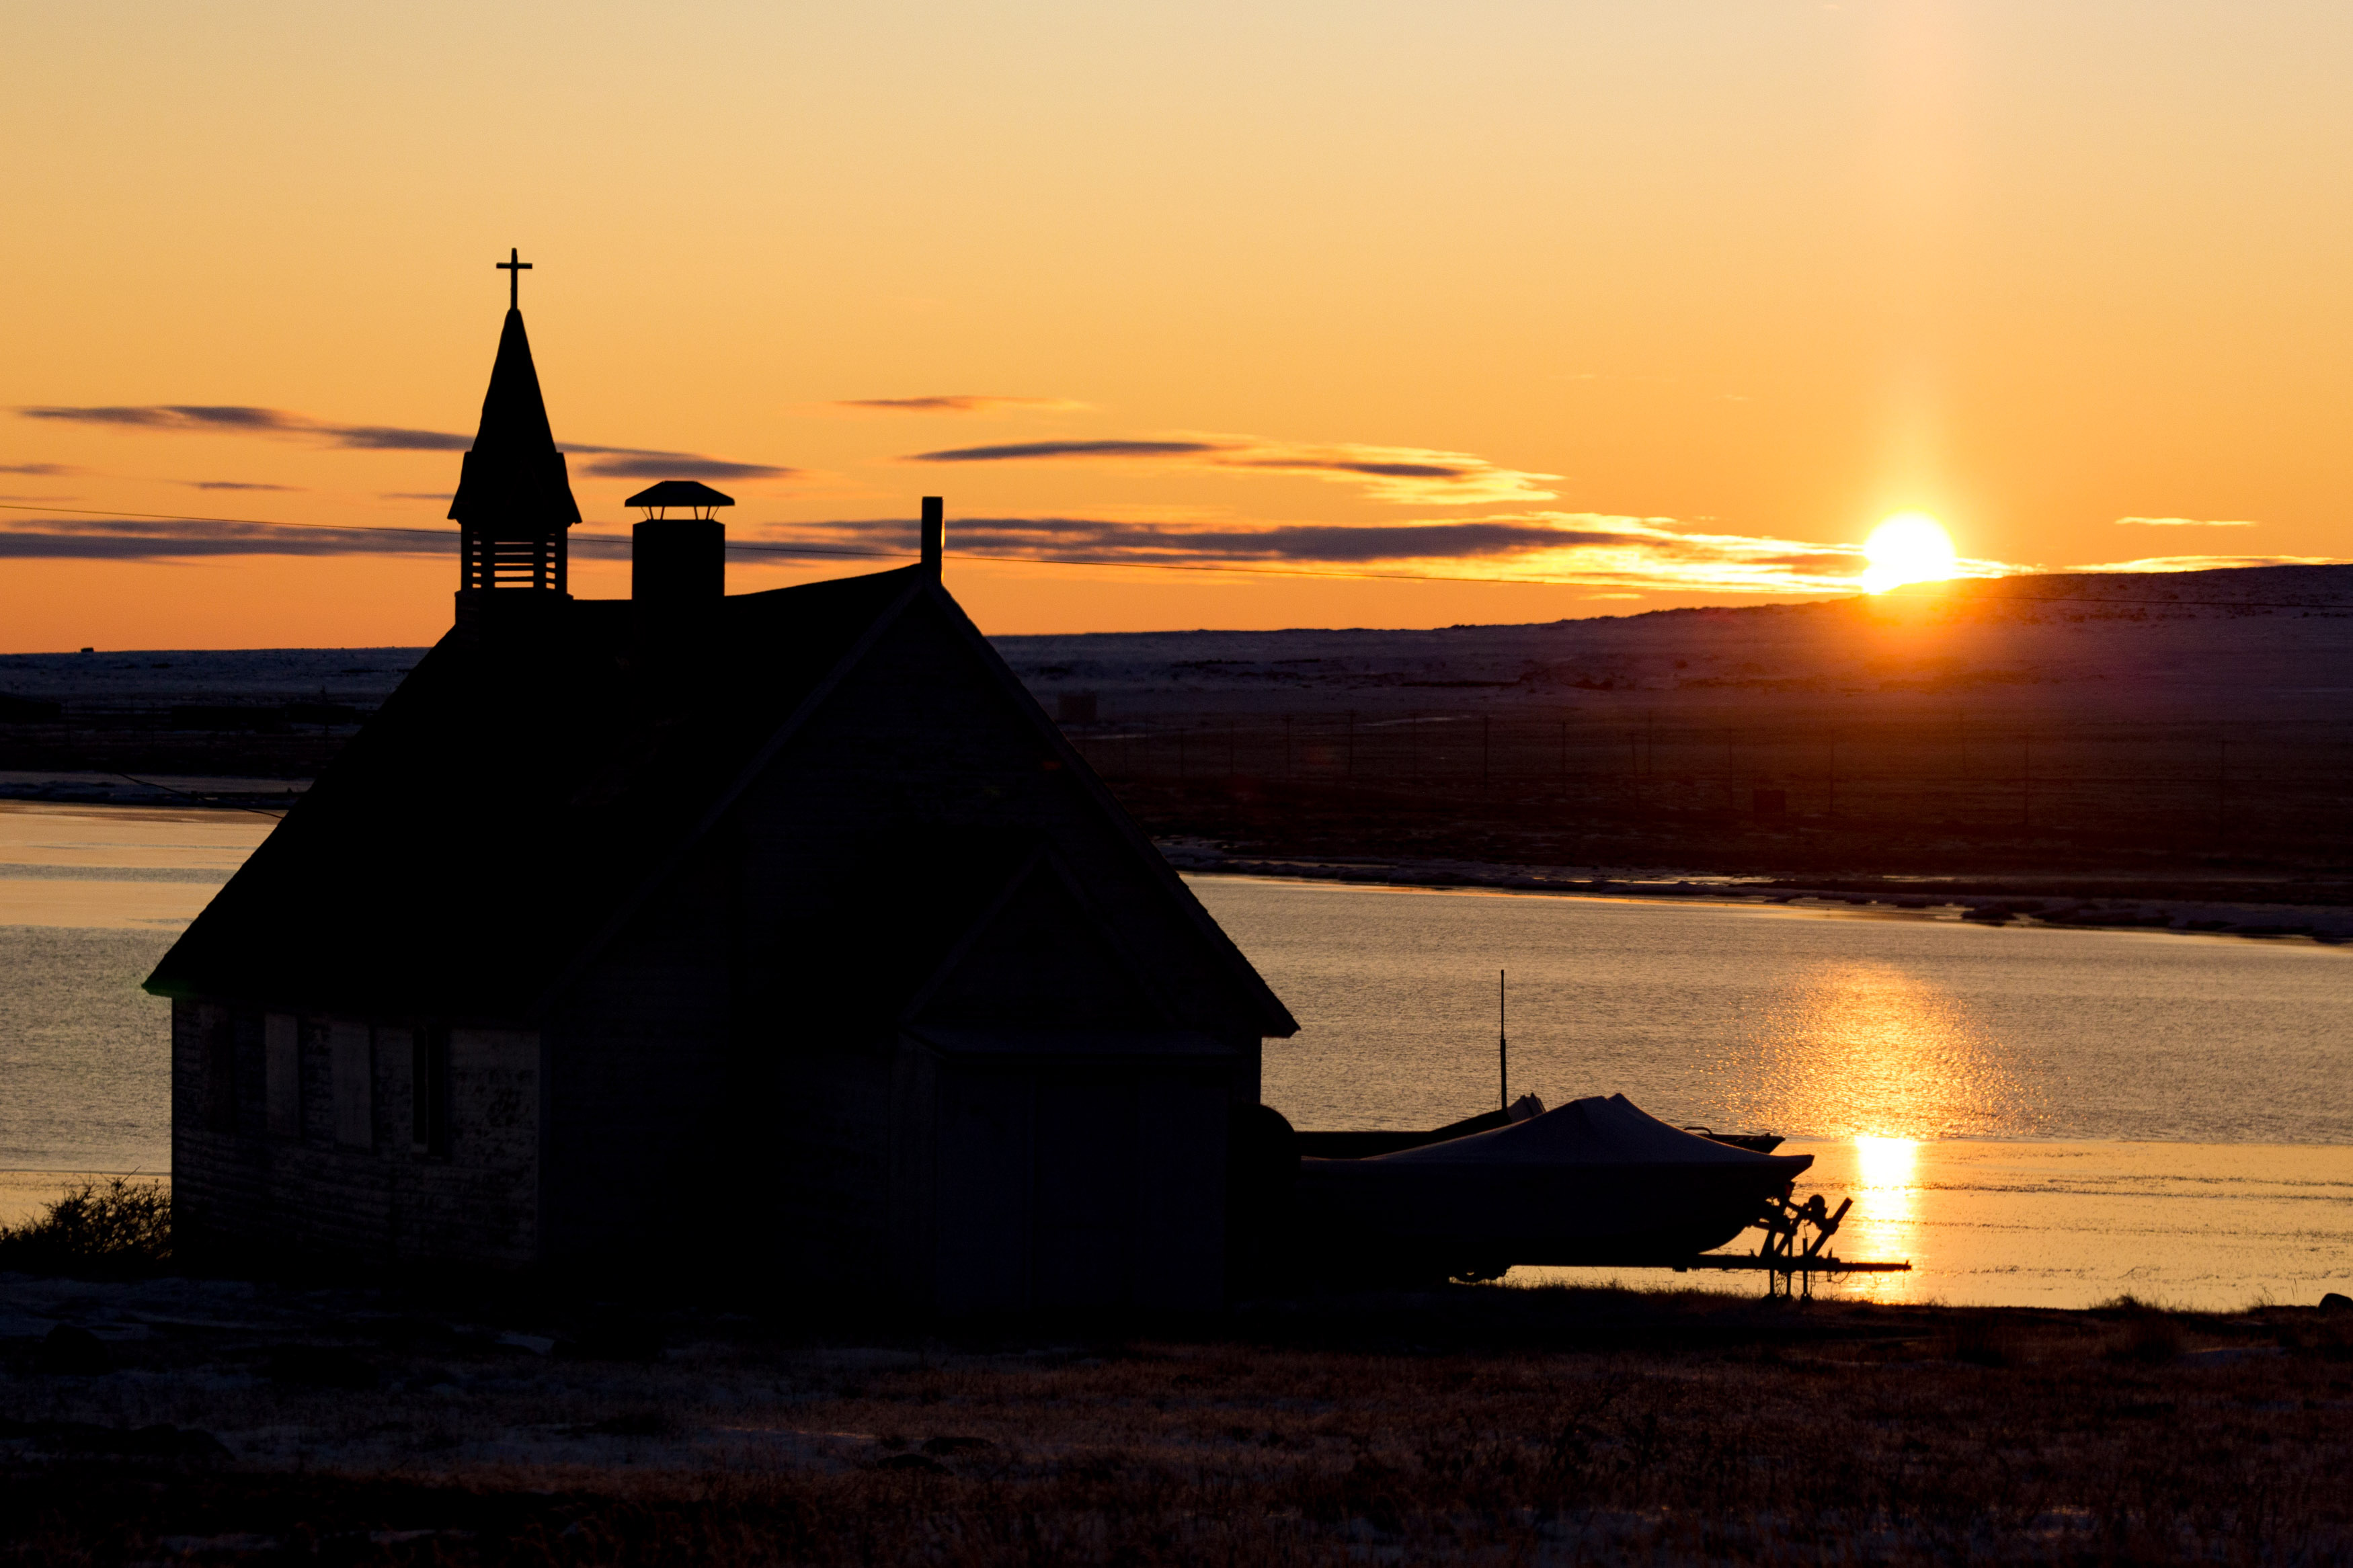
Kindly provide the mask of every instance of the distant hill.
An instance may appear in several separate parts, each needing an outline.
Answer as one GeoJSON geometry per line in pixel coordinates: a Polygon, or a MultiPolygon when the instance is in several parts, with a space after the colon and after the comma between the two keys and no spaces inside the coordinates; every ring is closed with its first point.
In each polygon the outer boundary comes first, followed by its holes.
{"type": "MultiPolygon", "coordinates": [[[[1885,874],[2069,868],[2086,874],[2289,876],[2353,864],[2353,564],[2157,574],[2056,574],[1941,584],[1872,597],[1420,630],[1313,629],[1002,637],[995,644],[1147,829],[1257,855],[1442,857],[1489,862],[1885,874]]],[[[26,700],[0,725],[0,794],[43,770],[294,779],[316,772],[424,650],[375,648],[0,655],[0,691],[26,700]]]]}
{"type": "Polygon", "coordinates": [[[1193,631],[997,637],[996,644],[1040,697],[1092,690],[1103,715],[1135,717],[1205,708],[1245,711],[1575,703],[1622,708],[1630,696],[1693,711],[1856,706],[1960,696],[1989,710],[2049,713],[2085,700],[2101,709],[2179,717],[2326,716],[2353,680],[2353,563],[2169,574],[2053,574],[1930,585],[1881,596],[1425,630],[1193,631]]]}
{"type": "MultiPolygon", "coordinates": [[[[1231,706],[1246,710],[1338,704],[1593,700],[1596,693],[1722,692],[1725,697],[1844,689],[1994,692],[2122,680],[2138,700],[2196,704],[2225,692],[2336,690],[2329,656],[2353,650],[2353,563],[2169,574],[2050,574],[1927,585],[1874,598],[1664,610],[1545,622],[1409,629],[1210,630],[997,637],[993,642],[1050,706],[1060,692],[1095,691],[1106,713],[1231,706]]],[[[426,651],[423,647],[223,649],[0,655],[0,692],[85,709],[319,700],[374,707],[426,651]]]]}

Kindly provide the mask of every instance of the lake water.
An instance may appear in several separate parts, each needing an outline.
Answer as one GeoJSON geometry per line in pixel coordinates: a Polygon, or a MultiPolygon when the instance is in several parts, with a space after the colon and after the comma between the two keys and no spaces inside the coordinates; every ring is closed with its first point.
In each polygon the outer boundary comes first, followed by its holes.
{"type": "MultiPolygon", "coordinates": [[[[1831,1289],[1892,1299],[2074,1306],[2126,1293],[2190,1307],[2308,1300],[2353,1279],[2353,951],[2232,938],[1971,925],[1929,913],[1421,890],[1209,877],[1191,884],[1301,1020],[1299,1036],[1268,1046],[1265,1098],[1303,1128],[1433,1126],[1496,1102],[1495,970],[1508,971],[1512,1089],[1552,1102],[1618,1091],[1669,1121],[1781,1133],[1818,1162],[1803,1184],[1857,1201],[1836,1246],[1850,1258],[1910,1258],[1914,1274],[1854,1277],[1831,1289]]],[[[0,803],[0,1222],[19,1216],[55,1184],[44,1173],[168,1169],[167,1008],[136,988],[172,939],[273,825],[260,816],[0,803]]]]}
{"type": "MultiPolygon", "coordinates": [[[[249,813],[59,806],[0,801],[0,1171],[165,1171],[169,1163],[168,1005],[140,992],[139,984],[182,930],[275,824],[249,813]]],[[[20,1208],[24,1183],[0,1184],[0,1222],[20,1208]]]]}
{"type": "MultiPolygon", "coordinates": [[[[2184,1306],[2234,1308],[2259,1299],[2310,1302],[2353,1281],[2353,952],[2305,942],[1963,923],[1955,914],[1394,889],[1246,879],[1197,879],[1196,891],[1291,1006],[1302,1031],[1267,1047],[1264,1097],[1303,1128],[1434,1126],[1497,1104],[1497,969],[1507,972],[1511,1089],[1558,1102],[1620,1091],[1663,1121],[1782,1134],[1817,1163],[1799,1186],[1856,1200],[1835,1248],[1847,1258],[1912,1259],[1911,1275],[1853,1275],[1831,1289],[1881,1299],[2080,1307],[2126,1293],[2184,1306]]],[[[1579,1270],[1515,1270],[1514,1279],[1591,1278],[1579,1270]]]]}

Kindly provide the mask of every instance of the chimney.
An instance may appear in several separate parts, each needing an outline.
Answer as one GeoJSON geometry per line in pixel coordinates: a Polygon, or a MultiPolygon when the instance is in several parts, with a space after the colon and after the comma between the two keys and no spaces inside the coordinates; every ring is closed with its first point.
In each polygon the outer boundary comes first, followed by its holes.
{"type": "Polygon", "coordinates": [[[935,579],[942,575],[944,560],[944,497],[924,497],[922,503],[921,564],[935,579]]]}
{"type": "Polygon", "coordinates": [[[724,526],[713,517],[714,509],[734,505],[732,498],[694,480],[665,480],[628,498],[626,504],[645,509],[646,516],[632,530],[632,599],[638,604],[654,609],[693,611],[724,596],[724,526]],[[687,514],[670,518],[673,510],[687,514]]]}

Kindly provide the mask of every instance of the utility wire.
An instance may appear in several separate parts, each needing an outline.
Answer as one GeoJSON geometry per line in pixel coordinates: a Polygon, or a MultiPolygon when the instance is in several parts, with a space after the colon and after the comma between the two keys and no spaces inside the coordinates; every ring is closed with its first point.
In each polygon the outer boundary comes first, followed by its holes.
{"type": "MultiPolygon", "coordinates": [[[[948,557],[974,562],[1102,569],[1148,570],[1351,581],[1440,582],[1463,584],[1588,587],[1610,585],[1570,578],[1363,571],[1003,554],[950,550],[948,557]]],[[[448,531],[390,525],[321,525],[262,520],[37,506],[0,503],[0,510],[113,518],[220,523],[322,533],[375,533],[451,540],[448,531]]],[[[1979,593],[1973,597],[1999,602],[2069,603],[2185,607],[2348,609],[2347,601],[2215,600],[2101,595],[1979,593]]],[[[908,552],[728,541],[724,549],[733,553],[770,553],[825,557],[913,560],[918,557],[908,552]]],[[[1957,578],[1892,586],[1866,597],[1895,593],[1943,591],[1952,584],[1992,580],[1957,578]]],[[[581,542],[622,545],[631,542],[626,536],[580,533],[569,536],[581,542]]]]}

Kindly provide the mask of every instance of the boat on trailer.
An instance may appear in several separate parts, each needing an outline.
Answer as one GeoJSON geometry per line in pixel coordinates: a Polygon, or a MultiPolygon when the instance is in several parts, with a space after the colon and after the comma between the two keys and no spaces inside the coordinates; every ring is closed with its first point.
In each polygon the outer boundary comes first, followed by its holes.
{"type": "Polygon", "coordinates": [[[1695,1133],[1651,1118],[1620,1095],[1579,1099],[1548,1110],[1533,1100],[1429,1133],[1296,1133],[1299,1160],[1291,1194],[1294,1236],[1321,1272],[1398,1278],[1492,1277],[1514,1265],[1677,1267],[1732,1240],[1787,1201],[1813,1156],[1770,1153],[1778,1138],[1695,1133]]]}

